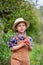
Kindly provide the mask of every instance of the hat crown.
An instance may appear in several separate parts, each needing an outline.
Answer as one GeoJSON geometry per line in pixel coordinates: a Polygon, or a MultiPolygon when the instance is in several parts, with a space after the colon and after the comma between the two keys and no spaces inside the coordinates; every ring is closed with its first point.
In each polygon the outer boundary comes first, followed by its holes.
{"type": "Polygon", "coordinates": [[[23,21],[25,20],[22,18],[17,18],[14,23],[17,23],[23,21]]]}

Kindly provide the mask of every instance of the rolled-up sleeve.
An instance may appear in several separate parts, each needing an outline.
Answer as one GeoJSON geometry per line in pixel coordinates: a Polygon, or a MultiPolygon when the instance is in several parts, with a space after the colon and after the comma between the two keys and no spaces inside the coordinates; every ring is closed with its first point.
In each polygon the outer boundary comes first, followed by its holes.
{"type": "Polygon", "coordinates": [[[11,48],[17,44],[17,39],[16,41],[15,37],[11,37],[11,38],[8,42],[8,47],[11,48]]]}

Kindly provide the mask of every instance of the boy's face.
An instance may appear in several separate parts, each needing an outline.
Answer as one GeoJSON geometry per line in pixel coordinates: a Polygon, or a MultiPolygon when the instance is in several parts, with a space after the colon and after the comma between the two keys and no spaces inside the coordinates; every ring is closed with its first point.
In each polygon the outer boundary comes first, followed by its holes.
{"type": "Polygon", "coordinates": [[[24,33],[25,29],[26,31],[26,27],[25,23],[20,23],[16,26],[18,27],[16,28],[19,33],[24,33]]]}

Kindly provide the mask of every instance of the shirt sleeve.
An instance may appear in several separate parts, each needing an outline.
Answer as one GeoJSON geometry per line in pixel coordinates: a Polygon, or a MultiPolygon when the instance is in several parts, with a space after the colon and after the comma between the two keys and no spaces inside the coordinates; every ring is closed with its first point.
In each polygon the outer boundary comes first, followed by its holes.
{"type": "Polygon", "coordinates": [[[30,43],[31,47],[33,42],[33,41],[32,37],[29,37],[30,43]]]}
{"type": "Polygon", "coordinates": [[[15,37],[14,36],[12,37],[11,38],[8,42],[8,47],[11,48],[16,45],[17,45],[17,41],[15,37]]]}

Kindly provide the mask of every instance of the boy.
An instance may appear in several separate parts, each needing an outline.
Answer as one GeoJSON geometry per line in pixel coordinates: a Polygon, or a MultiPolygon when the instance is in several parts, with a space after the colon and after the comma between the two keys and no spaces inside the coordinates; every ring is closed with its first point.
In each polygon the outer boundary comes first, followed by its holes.
{"type": "Polygon", "coordinates": [[[11,58],[11,65],[30,65],[29,53],[32,49],[32,43],[31,45],[32,41],[32,38],[26,35],[26,30],[29,26],[29,23],[25,20],[22,18],[17,18],[14,23],[13,25],[13,29],[16,33],[10,40],[8,43],[9,47],[10,48],[12,53],[11,58]]]}

